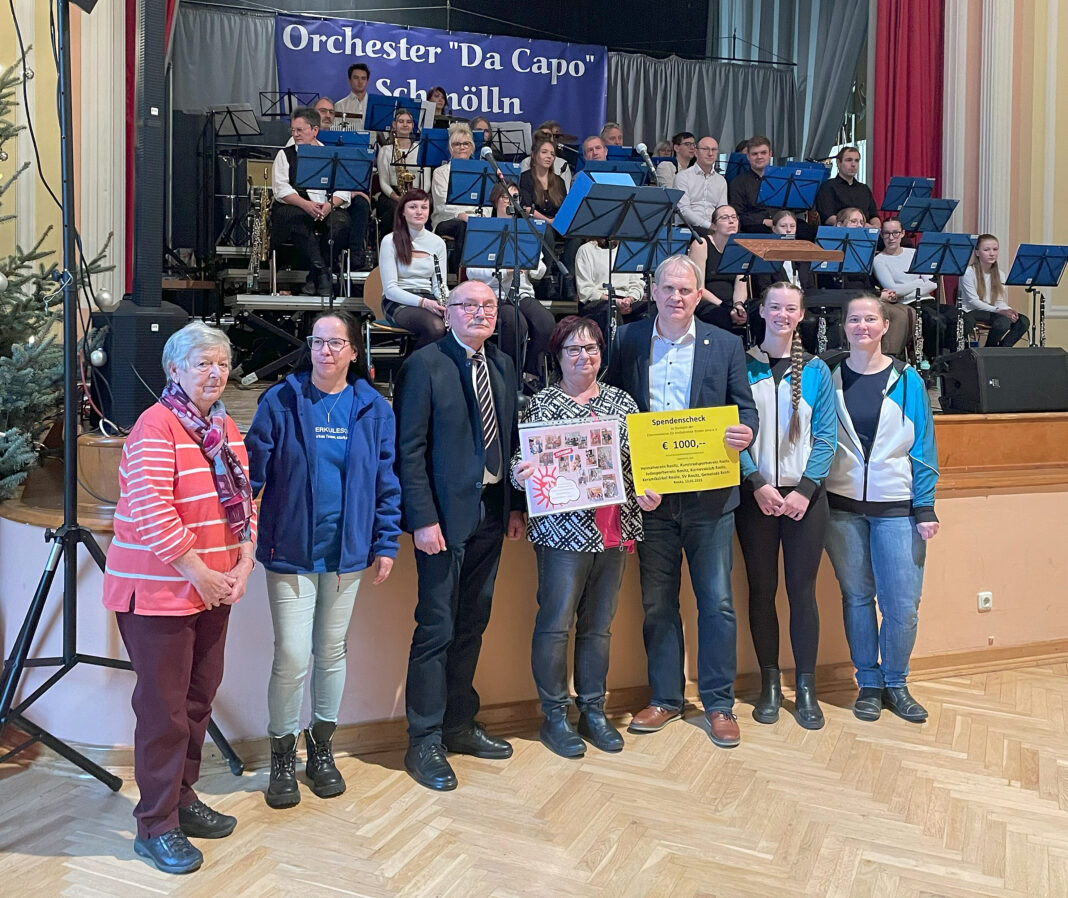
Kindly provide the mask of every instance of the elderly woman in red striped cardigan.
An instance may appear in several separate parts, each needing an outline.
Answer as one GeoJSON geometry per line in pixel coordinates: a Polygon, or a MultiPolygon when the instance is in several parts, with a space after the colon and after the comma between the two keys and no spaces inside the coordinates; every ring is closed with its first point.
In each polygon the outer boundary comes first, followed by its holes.
{"type": "Polygon", "coordinates": [[[136,719],[134,742],[135,774],[141,797],[133,813],[138,823],[134,850],[166,873],[188,873],[200,867],[204,856],[187,838],[223,838],[235,829],[236,818],[218,813],[199,800],[192,786],[198,780],[202,747],[214,697],[223,673],[223,655],[230,607],[242,597],[253,566],[255,512],[248,477],[248,458],[238,430],[220,400],[230,371],[230,343],[222,332],[196,321],[174,334],[165,344],[162,362],[168,381],[159,401],[141,414],[126,441],[119,470],[120,494],[104,579],[104,606],[116,613],[117,624],[137,677],[132,703],[136,719]]]}

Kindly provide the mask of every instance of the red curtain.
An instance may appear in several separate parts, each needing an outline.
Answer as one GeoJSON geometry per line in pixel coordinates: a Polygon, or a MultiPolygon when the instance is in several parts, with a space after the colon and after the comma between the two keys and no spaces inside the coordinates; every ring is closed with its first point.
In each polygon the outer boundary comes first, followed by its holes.
{"type": "Polygon", "coordinates": [[[880,201],[891,176],[932,177],[936,179],[934,195],[939,197],[942,160],[944,0],[878,0],[873,122],[872,127],[873,190],[880,201]]]}
{"type": "MultiPolygon", "coordinates": [[[[133,274],[134,194],[134,178],[136,135],[136,109],[135,105],[137,33],[137,14],[138,0],[126,0],[125,6],[126,38],[125,42],[126,148],[125,168],[126,172],[125,285],[126,293],[132,290],[133,274]]],[[[179,0],[166,0],[165,14],[166,20],[165,53],[169,46],[173,22],[179,0]]]]}

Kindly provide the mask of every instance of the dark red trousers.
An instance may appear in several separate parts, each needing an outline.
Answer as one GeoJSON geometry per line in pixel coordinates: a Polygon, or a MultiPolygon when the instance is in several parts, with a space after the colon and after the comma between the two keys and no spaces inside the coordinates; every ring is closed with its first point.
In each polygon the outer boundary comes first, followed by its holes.
{"type": "Polygon", "coordinates": [[[187,616],[149,616],[128,612],[116,613],[117,624],[137,677],[131,703],[136,719],[134,742],[135,778],[141,797],[134,811],[139,838],[153,838],[178,826],[178,808],[188,806],[198,799],[192,787],[199,778],[202,748],[211,713],[212,702],[223,675],[225,643],[230,607],[226,606],[187,616]]]}

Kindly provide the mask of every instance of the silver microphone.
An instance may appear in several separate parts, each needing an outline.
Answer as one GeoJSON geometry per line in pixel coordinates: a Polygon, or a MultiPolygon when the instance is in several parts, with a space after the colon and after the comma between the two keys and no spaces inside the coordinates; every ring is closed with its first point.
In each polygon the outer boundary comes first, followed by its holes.
{"type": "Polygon", "coordinates": [[[655,180],[656,176],[656,171],[648,151],[647,145],[643,143],[640,143],[635,146],[635,150],[644,162],[655,180]]]}
{"type": "Polygon", "coordinates": [[[480,153],[480,157],[490,165],[496,174],[497,178],[502,181],[506,180],[504,175],[496,162],[491,146],[483,146],[480,153]]]}

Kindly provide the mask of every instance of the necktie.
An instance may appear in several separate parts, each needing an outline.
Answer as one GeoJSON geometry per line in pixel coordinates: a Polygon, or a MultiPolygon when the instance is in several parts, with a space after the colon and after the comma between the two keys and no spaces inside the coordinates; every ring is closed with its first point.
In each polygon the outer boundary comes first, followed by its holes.
{"type": "Polygon", "coordinates": [[[478,352],[473,355],[474,379],[482,426],[486,469],[495,476],[500,472],[501,460],[501,448],[497,423],[493,408],[490,382],[484,353],[478,352]]]}

